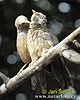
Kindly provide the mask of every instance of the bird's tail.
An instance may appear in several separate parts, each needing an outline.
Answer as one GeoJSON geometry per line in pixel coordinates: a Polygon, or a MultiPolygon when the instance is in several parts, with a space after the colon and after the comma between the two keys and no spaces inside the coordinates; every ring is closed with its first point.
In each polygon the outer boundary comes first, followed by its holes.
{"type": "Polygon", "coordinates": [[[61,89],[62,88],[68,88],[69,86],[73,86],[73,81],[70,73],[66,65],[63,57],[60,57],[56,58],[56,60],[52,63],[52,67],[54,74],[55,77],[58,82],[60,82],[61,89]]]}
{"type": "Polygon", "coordinates": [[[47,84],[44,70],[41,71],[37,73],[33,76],[32,75],[31,82],[32,86],[32,90],[36,90],[34,91],[39,92],[42,90],[47,88],[47,84]]]}

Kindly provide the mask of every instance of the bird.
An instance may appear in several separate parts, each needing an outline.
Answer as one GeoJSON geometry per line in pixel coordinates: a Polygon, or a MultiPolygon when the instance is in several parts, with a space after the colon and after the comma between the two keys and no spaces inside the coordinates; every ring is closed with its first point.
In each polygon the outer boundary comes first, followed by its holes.
{"type": "MultiPolygon", "coordinates": [[[[32,62],[33,62],[37,61],[40,57],[46,56],[44,55],[52,48],[59,43],[58,39],[57,38],[52,31],[48,28],[47,27],[47,18],[45,14],[44,16],[44,14],[40,12],[36,12],[35,10],[32,10],[33,13],[31,17],[31,21],[30,23],[28,32],[27,37],[27,43],[29,52],[32,62]]],[[[62,56],[61,56],[57,58],[56,59],[53,65],[53,70],[56,80],[60,83],[62,88],[68,88],[71,84],[72,86],[71,75],[66,65],[65,64],[64,60],[62,56]]]]}
{"type": "MultiPolygon", "coordinates": [[[[27,42],[27,34],[29,29],[29,25],[30,21],[28,21],[27,17],[26,17],[22,15],[21,15],[17,17],[15,21],[15,26],[17,30],[17,44],[16,45],[18,53],[21,59],[25,64],[19,71],[17,74],[18,76],[20,74],[27,65],[28,64],[32,62],[32,60],[29,53],[27,42]]],[[[45,81],[45,83],[46,84],[45,76],[43,70],[40,75],[39,73],[31,78],[32,90],[36,91],[34,92],[39,92],[40,90],[40,86],[39,85],[40,83],[43,87],[44,88],[47,86],[45,85],[45,87],[43,85],[45,81]],[[37,80],[42,80],[42,82],[38,83],[40,82],[37,80]]],[[[31,46],[30,50],[32,48],[31,46]]]]}
{"type": "Polygon", "coordinates": [[[17,39],[16,43],[17,41],[16,45],[18,53],[21,59],[25,64],[20,70],[17,74],[20,74],[27,65],[28,64],[31,62],[31,58],[29,52],[28,53],[27,40],[27,34],[29,26],[29,22],[27,18],[28,17],[23,16],[25,15],[21,15],[17,17],[15,21],[15,26],[17,30],[17,39]]]}

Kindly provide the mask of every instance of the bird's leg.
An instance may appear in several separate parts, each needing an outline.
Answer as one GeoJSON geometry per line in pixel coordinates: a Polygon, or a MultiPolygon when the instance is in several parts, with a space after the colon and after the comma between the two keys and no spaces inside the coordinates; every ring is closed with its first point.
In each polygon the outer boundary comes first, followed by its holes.
{"type": "Polygon", "coordinates": [[[20,74],[27,65],[27,62],[19,71],[17,74],[18,76],[20,74]]]}

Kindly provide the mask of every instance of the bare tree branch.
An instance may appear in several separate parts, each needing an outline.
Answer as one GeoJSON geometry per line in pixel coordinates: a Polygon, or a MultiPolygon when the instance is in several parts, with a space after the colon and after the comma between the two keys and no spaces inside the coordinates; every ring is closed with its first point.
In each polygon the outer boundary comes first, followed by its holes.
{"type": "Polygon", "coordinates": [[[5,84],[8,80],[9,81],[10,78],[5,75],[4,74],[0,72],[0,77],[3,81],[5,84]]]}
{"type": "Polygon", "coordinates": [[[80,54],[71,49],[69,49],[64,51],[63,50],[62,54],[65,58],[74,63],[79,64],[80,64],[80,54]]]}
{"type": "Polygon", "coordinates": [[[69,49],[68,45],[67,44],[74,41],[76,37],[80,34],[80,27],[77,29],[68,36],[58,44],[49,50],[44,57],[42,57],[35,62],[30,63],[29,66],[18,75],[16,75],[12,78],[7,81],[6,83],[4,82],[0,87],[0,97],[1,97],[10,92],[21,85],[23,83],[26,81],[32,76],[39,71],[40,71],[49,64],[54,61],[56,57],[62,55],[68,59],[69,60],[75,63],[80,64],[79,58],[80,60],[80,55],[76,52],[73,50],[69,49]]]}
{"type": "Polygon", "coordinates": [[[74,43],[76,47],[79,48],[80,48],[80,44],[77,40],[73,40],[73,45],[74,43]]]}

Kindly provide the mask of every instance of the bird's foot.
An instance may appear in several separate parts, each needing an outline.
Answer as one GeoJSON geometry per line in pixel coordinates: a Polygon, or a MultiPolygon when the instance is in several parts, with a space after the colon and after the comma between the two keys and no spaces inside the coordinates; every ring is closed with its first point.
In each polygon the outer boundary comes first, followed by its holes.
{"type": "Polygon", "coordinates": [[[36,61],[32,61],[29,65],[30,66],[32,66],[36,64],[36,61]]]}
{"type": "Polygon", "coordinates": [[[27,65],[26,63],[19,71],[17,74],[18,75],[22,72],[27,65]]]}

